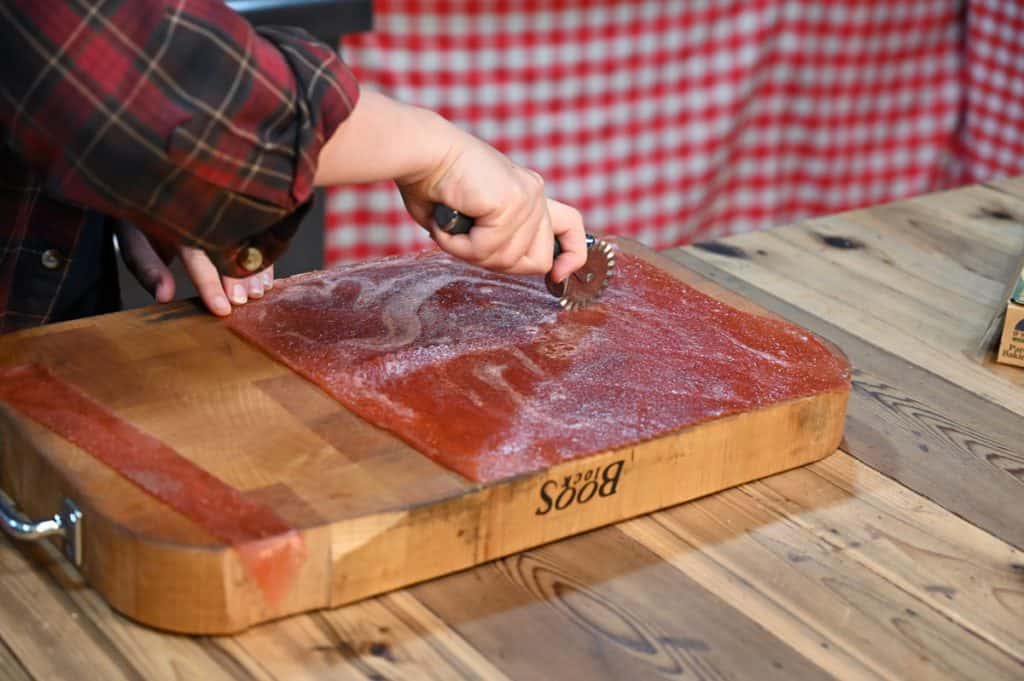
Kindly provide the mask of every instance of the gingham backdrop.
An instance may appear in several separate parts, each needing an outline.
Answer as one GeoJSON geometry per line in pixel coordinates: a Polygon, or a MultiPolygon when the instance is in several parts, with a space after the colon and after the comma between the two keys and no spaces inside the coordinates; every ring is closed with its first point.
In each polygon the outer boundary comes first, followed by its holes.
{"type": "MultiPolygon", "coordinates": [[[[633,2],[606,0],[377,0],[374,31],[345,38],[342,51],[364,85],[438,111],[545,176],[550,195],[579,207],[592,232],[629,235],[658,248],[794,221],[798,218],[881,202],[999,174],[1024,174],[1024,4],[1018,0],[973,0],[966,6],[951,0],[888,0],[878,1],[778,0],[633,2]]],[[[326,245],[329,263],[416,250],[430,243],[424,231],[407,217],[393,184],[333,190],[329,195],[326,245]]]]}

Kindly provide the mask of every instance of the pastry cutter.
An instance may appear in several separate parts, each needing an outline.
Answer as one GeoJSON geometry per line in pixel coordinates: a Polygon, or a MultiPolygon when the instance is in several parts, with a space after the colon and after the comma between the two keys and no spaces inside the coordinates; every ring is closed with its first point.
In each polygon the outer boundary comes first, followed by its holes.
{"type": "MultiPolygon", "coordinates": [[[[587,259],[584,265],[561,282],[554,282],[549,273],[545,278],[548,291],[558,298],[561,306],[568,310],[583,308],[595,302],[607,287],[614,273],[615,255],[613,247],[607,242],[587,233],[586,237],[587,259]]],[[[449,234],[467,234],[474,223],[472,219],[443,204],[436,204],[434,212],[434,219],[440,229],[449,234]]],[[[554,244],[554,258],[561,254],[561,247],[556,237],[554,244]]]]}

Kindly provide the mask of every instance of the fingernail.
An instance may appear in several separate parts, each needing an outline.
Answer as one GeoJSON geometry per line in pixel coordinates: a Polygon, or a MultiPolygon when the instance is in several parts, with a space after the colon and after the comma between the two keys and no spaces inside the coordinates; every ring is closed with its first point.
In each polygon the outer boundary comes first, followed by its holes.
{"type": "Polygon", "coordinates": [[[232,290],[232,301],[236,304],[243,304],[247,302],[247,296],[245,290],[241,284],[235,284],[232,290]]]}
{"type": "Polygon", "coordinates": [[[231,306],[227,298],[223,295],[219,295],[214,298],[212,302],[213,313],[223,316],[228,315],[231,311],[231,306]]]}
{"type": "Polygon", "coordinates": [[[263,294],[263,287],[259,277],[255,277],[250,283],[249,290],[249,296],[252,298],[261,298],[263,294]]]}
{"type": "Polygon", "coordinates": [[[168,290],[169,287],[164,281],[158,284],[154,293],[154,298],[156,302],[163,303],[169,302],[170,298],[168,290]]]}
{"type": "Polygon", "coordinates": [[[264,272],[262,276],[263,280],[264,288],[268,290],[273,287],[273,276],[268,272],[264,272]]]}

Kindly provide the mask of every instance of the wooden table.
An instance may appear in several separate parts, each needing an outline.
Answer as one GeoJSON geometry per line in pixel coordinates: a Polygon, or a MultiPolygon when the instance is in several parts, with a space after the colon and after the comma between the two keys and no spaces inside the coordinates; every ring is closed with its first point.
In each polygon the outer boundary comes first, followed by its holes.
{"type": "Polygon", "coordinates": [[[17,547],[0,537],[0,678],[339,679],[447,678],[724,679],[902,678],[1024,679],[1024,372],[966,356],[982,334],[1024,247],[1024,182],[1024,178],[933,195],[668,252],[673,258],[840,345],[856,368],[843,450],[814,465],[345,608],[287,619],[226,638],[192,638],[162,634],[133,624],[109,610],[49,549],[17,547]]]}

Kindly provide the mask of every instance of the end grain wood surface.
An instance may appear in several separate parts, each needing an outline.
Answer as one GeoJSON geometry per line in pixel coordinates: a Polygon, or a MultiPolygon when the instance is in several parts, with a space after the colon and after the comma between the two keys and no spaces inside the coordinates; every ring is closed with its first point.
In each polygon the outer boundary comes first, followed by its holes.
{"type": "Polygon", "coordinates": [[[104,678],[289,679],[625,679],[667,678],[720,679],[1021,679],[1024,672],[1024,371],[969,358],[1024,243],[1024,177],[914,199],[668,252],[672,258],[839,345],[856,369],[843,450],[823,461],[702,499],[343,608],[284,619],[230,638],[183,637],[156,633],[117,616],[46,548],[27,549],[0,539],[0,679],[104,678]]]}
{"type": "MultiPolygon", "coordinates": [[[[396,437],[361,420],[317,387],[233,334],[215,317],[187,303],[103,316],[0,337],[0,365],[38,361],[83,390],[123,420],[173,448],[177,470],[162,475],[189,491],[176,499],[159,495],[160,486],[144,487],[74,437],[66,439],[17,409],[0,403],[0,485],[31,517],[45,517],[67,497],[83,512],[80,573],[118,612],[159,629],[188,634],[230,634],[282,616],[350,603],[816,461],[833,453],[841,440],[851,385],[838,350],[819,347],[823,359],[830,350],[831,386],[794,399],[761,402],[757,408],[701,422],[632,444],[560,462],[541,469],[476,484],[438,465],[396,437]],[[295,528],[291,536],[224,535],[252,522],[230,510],[244,501],[272,511],[271,529],[295,528]],[[183,511],[198,494],[214,507],[219,525],[183,511]],[[212,473],[216,484],[194,482],[195,469],[212,473]]],[[[757,315],[769,313],[700,275],[631,241],[617,240],[619,252],[640,259],[716,299],[757,315]]],[[[157,480],[161,466],[148,466],[146,479],[157,480]]],[[[647,407],[623,396],[628,407],[647,407]]]]}

